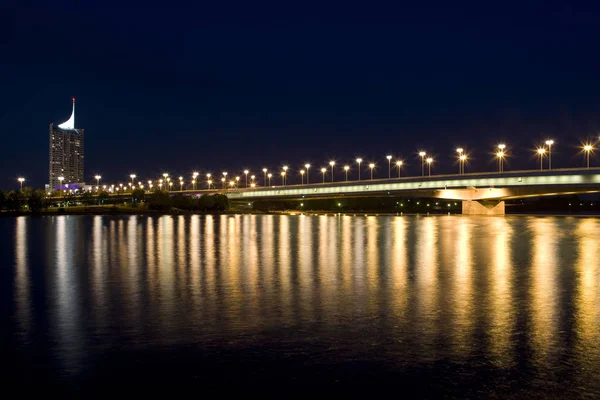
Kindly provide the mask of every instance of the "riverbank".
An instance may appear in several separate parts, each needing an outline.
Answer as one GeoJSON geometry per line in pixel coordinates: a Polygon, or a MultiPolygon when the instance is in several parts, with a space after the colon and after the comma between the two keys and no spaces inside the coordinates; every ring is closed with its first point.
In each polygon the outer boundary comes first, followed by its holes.
{"type": "MultiPolygon", "coordinates": [[[[432,212],[430,213],[396,213],[355,211],[338,212],[322,210],[311,210],[307,211],[297,210],[273,210],[231,209],[219,212],[206,212],[197,210],[193,211],[174,209],[167,212],[155,210],[151,210],[144,207],[138,207],[106,205],[104,206],[77,206],[61,208],[50,208],[46,210],[38,212],[23,211],[17,212],[12,212],[4,211],[0,212],[0,217],[31,216],[85,215],[104,215],[108,216],[123,215],[147,215],[151,216],[172,215],[243,215],[247,214],[254,215],[283,215],[332,216],[336,215],[361,217],[362,216],[434,216],[463,215],[455,212],[441,213],[432,212]]],[[[563,217],[600,217],[600,214],[582,213],[564,213],[540,212],[538,213],[512,213],[504,215],[509,217],[522,216],[527,216],[546,217],[550,216],[563,217]]]]}

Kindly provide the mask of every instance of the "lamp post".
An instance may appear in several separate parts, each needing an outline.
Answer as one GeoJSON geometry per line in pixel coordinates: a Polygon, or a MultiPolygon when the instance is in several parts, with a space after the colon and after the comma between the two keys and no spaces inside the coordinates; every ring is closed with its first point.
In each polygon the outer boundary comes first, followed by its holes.
{"type": "Polygon", "coordinates": [[[183,186],[184,182],[182,178],[181,177],[179,182],[180,184],[180,191],[183,191],[183,186]]]}
{"type": "MultiPolygon", "coordinates": [[[[236,183],[236,188],[239,188],[239,182],[240,178],[238,175],[235,179],[236,183]]],[[[247,184],[246,185],[247,187],[247,184]]]]}
{"type": "Polygon", "coordinates": [[[461,165],[461,174],[462,174],[466,173],[464,171],[465,160],[466,162],[467,156],[465,154],[461,154],[459,158],[459,162],[461,165]]]}
{"type": "Polygon", "coordinates": [[[268,179],[268,185],[271,186],[271,182],[272,174],[270,173],[267,175],[268,179]]]}
{"type": "Polygon", "coordinates": [[[210,189],[212,181],[211,178],[211,175],[212,177],[211,173],[207,173],[206,175],[207,179],[208,189],[210,189]]]}
{"type": "Polygon", "coordinates": [[[586,154],[587,166],[587,168],[590,168],[590,154],[593,149],[593,146],[588,144],[589,145],[585,145],[584,148],[583,148],[586,154]]]}
{"type": "Polygon", "coordinates": [[[212,180],[210,179],[207,180],[208,189],[210,190],[212,182],[212,180]]]}
{"type": "Polygon", "coordinates": [[[322,168],[321,170],[323,177],[323,185],[325,182],[325,178],[326,168],[322,168]]]}
{"type": "Polygon", "coordinates": [[[301,178],[301,183],[303,186],[304,182],[304,179],[303,179],[305,172],[305,170],[303,169],[300,170],[301,178]]]}
{"type": "Polygon", "coordinates": [[[285,186],[285,180],[286,172],[284,171],[281,172],[282,180],[282,186],[285,186]]]}
{"type": "Polygon", "coordinates": [[[540,170],[543,170],[543,158],[546,152],[546,149],[544,148],[539,148],[538,147],[537,152],[540,158],[540,170]]]}
{"type": "Polygon", "coordinates": [[[344,165],[345,176],[345,180],[348,181],[348,172],[350,167],[347,164],[345,167],[344,165]]]}
{"type": "Polygon", "coordinates": [[[255,178],[255,175],[252,175],[251,178],[251,184],[252,184],[256,183],[254,182],[255,178]]]}
{"type": "Polygon", "coordinates": [[[387,155],[386,157],[388,161],[388,179],[391,179],[391,161],[392,157],[391,155],[387,155]]]}
{"type": "Polygon", "coordinates": [[[248,185],[248,176],[249,170],[244,170],[245,178],[245,186],[247,189],[248,185]]]}
{"type": "Polygon", "coordinates": [[[222,184],[222,189],[223,189],[225,188],[225,184],[226,178],[224,177],[221,178],[222,184]]]}
{"type": "Polygon", "coordinates": [[[504,144],[499,144],[498,147],[499,151],[497,152],[497,156],[499,160],[499,173],[503,173],[504,169],[503,168],[503,161],[506,154],[505,149],[506,149],[506,145],[504,144]]]}
{"type": "Polygon", "coordinates": [[[20,189],[22,192],[23,188],[23,183],[25,180],[25,178],[21,177],[20,177],[17,179],[20,184],[20,189]]]}
{"type": "Polygon", "coordinates": [[[130,176],[131,180],[131,183],[132,187],[134,183],[134,179],[136,178],[136,175],[135,174],[131,174],[130,176]]]}
{"type": "Polygon", "coordinates": [[[193,189],[196,190],[196,181],[199,174],[198,172],[193,172],[192,177],[193,175],[193,179],[192,181],[193,185],[193,189]]]}
{"type": "Polygon", "coordinates": [[[551,170],[552,166],[551,161],[551,156],[552,146],[554,143],[554,141],[552,140],[546,140],[545,144],[548,146],[548,150],[549,168],[547,169],[551,170]]]}
{"type": "Polygon", "coordinates": [[[334,182],[334,169],[335,161],[330,161],[329,163],[331,167],[332,176],[331,177],[331,181],[334,182]]]}
{"type": "Polygon", "coordinates": [[[282,167],[284,174],[283,173],[284,180],[284,186],[286,185],[287,181],[287,174],[288,166],[283,166],[283,169],[282,167]]]}
{"type": "Polygon", "coordinates": [[[463,148],[457,148],[456,151],[458,153],[459,165],[459,175],[463,173],[462,163],[461,158],[463,154],[464,150],[463,148]]]}
{"type": "Polygon", "coordinates": [[[424,168],[425,162],[424,157],[426,156],[426,152],[420,150],[419,155],[421,158],[422,172],[422,176],[424,176],[424,168]]]}
{"type": "Polygon", "coordinates": [[[309,172],[310,164],[306,163],[308,164],[305,164],[306,172],[307,180],[307,184],[309,184],[309,172]]]}
{"type": "Polygon", "coordinates": [[[361,178],[361,167],[360,165],[363,160],[361,159],[363,158],[357,158],[356,161],[358,164],[358,179],[360,182],[361,178]]]}
{"type": "Polygon", "coordinates": [[[371,180],[373,180],[373,172],[375,165],[374,163],[370,163],[369,166],[370,170],[371,180]]]}
{"type": "Polygon", "coordinates": [[[95,178],[97,182],[97,187],[99,187],[99,181],[101,178],[101,176],[99,175],[95,175],[95,178]]]}
{"type": "Polygon", "coordinates": [[[268,172],[267,168],[263,168],[262,170],[264,175],[264,181],[263,181],[266,186],[267,180],[267,172],[268,172]]]}
{"type": "Polygon", "coordinates": [[[426,161],[428,165],[428,175],[431,176],[431,165],[433,162],[433,158],[430,157],[426,159],[426,161]]]}
{"type": "Polygon", "coordinates": [[[398,178],[402,177],[401,176],[401,168],[403,164],[403,161],[397,161],[396,164],[398,168],[398,178]]]}
{"type": "Polygon", "coordinates": [[[171,180],[169,183],[169,190],[173,190],[172,189],[173,182],[171,180]]]}

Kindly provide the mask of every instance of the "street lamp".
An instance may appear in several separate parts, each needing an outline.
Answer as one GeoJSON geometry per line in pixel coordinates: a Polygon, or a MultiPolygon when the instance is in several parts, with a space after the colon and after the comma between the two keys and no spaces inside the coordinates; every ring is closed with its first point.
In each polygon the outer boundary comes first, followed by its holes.
{"type": "Polygon", "coordinates": [[[347,164],[345,167],[344,165],[345,175],[345,180],[348,181],[348,172],[350,167],[347,164]]]}
{"type": "Polygon", "coordinates": [[[210,190],[211,184],[212,184],[212,180],[210,179],[207,180],[208,189],[210,190]]]}
{"type": "Polygon", "coordinates": [[[496,153],[496,157],[498,158],[498,172],[501,173],[503,172],[503,160],[505,156],[505,155],[504,151],[501,150],[496,153]]]}
{"type": "Polygon", "coordinates": [[[193,185],[193,189],[196,190],[196,181],[199,174],[198,172],[193,172],[192,177],[193,175],[193,182],[192,180],[193,185]]]}
{"type": "Polygon", "coordinates": [[[460,154],[459,161],[461,169],[461,174],[464,174],[464,168],[465,162],[467,158],[468,157],[464,154],[462,154],[461,156],[460,154]]]}
{"type": "Polygon", "coordinates": [[[255,175],[252,175],[251,178],[251,184],[252,184],[256,183],[254,182],[255,178],[255,175]]]}
{"type": "Polygon", "coordinates": [[[225,183],[226,179],[224,176],[222,179],[221,177],[222,184],[222,188],[225,188],[225,183]]]}
{"type": "Polygon", "coordinates": [[[402,177],[401,176],[401,168],[403,164],[403,161],[397,161],[396,164],[398,168],[398,178],[402,177]]]}
{"type": "Polygon", "coordinates": [[[303,169],[300,170],[301,178],[301,184],[304,184],[304,180],[303,179],[305,172],[305,170],[303,169]]]}
{"type": "Polygon", "coordinates": [[[335,161],[330,161],[329,164],[331,167],[332,175],[331,180],[333,183],[334,179],[334,169],[335,161]]]}
{"type": "Polygon", "coordinates": [[[101,178],[101,176],[99,175],[95,175],[95,178],[97,182],[97,186],[99,186],[99,181],[101,178]]]}
{"type": "Polygon", "coordinates": [[[286,172],[284,171],[281,172],[282,180],[282,185],[285,186],[285,180],[286,172]]]}
{"type": "Polygon", "coordinates": [[[282,168],[284,172],[283,177],[284,175],[284,186],[287,182],[287,174],[288,166],[283,166],[283,168],[282,168]]]}
{"type": "Polygon", "coordinates": [[[326,168],[322,168],[321,171],[323,175],[323,183],[325,183],[325,178],[326,168]]]}
{"type": "Polygon", "coordinates": [[[464,150],[462,147],[459,147],[456,151],[458,154],[458,173],[460,176],[463,172],[462,162],[462,158],[464,150]]]}
{"type": "Polygon", "coordinates": [[[548,146],[548,151],[549,165],[549,169],[550,171],[552,167],[551,162],[551,154],[552,146],[554,143],[554,141],[552,140],[546,140],[545,144],[548,146]]]}
{"type": "Polygon", "coordinates": [[[233,180],[229,182],[229,185],[233,188],[235,186],[235,182],[233,180]]]}
{"type": "Polygon", "coordinates": [[[306,169],[307,180],[307,184],[309,184],[309,173],[310,163],[309,165],[308,163],[304,165],[306,169]]]}
{"type": "Polygon", "coordinates": [[[184,183],[183,179],[180,179],[179,184],[180,182],[180,191],[183,191],[183,185],[184,183]]]}
{"type": "Polygon", "coordinates": [[[169,190],[173,189],[172,188],[173,183],[171,180],[169,183],[169,190]]]}
{"type": "Polygon", "coordinates": [[[422,176],[424,176],[424,167],[425,163],[424,158],[426,156],[426,152],[420,150],[419,155],[421,158],[422,172],[422,176]]]}
{"type": "Polygon", "coordinates": [[[131,181],[132,185],[134,184],[134,180],[136,177],[136,175],[135,174],[131,174],[130,177],[132,181],[132,183],[131,181]]]}
{"type": "Polygon", "coordinates": [[[369,165],[371,176],[371,180],[373,180],[373,172],[375,165],[374,163],[370,163],[369,165]]]}
{"type": "Polygon", "coordinates": [[[360,165],[363,160],[361,159],[363,158],[357,158],[356,161],[358,164],[358,179],[360,182],[361,178],[361,169],[360,165]]]}
{"type": "Polygon", "coordinates": [[[430,157],[426,159],[426,161],[428,165],[428,175],[431,176],[431,165],[433,161],[433,158],[430,157]]]}
{"type": "Polygon", "coordinates": [[[245,186],[247,189],[248,185],[248,176],[249,170],[245,170],[243,171],[245,175],[245,186]]]}
{"type": "Polygon", "coordinates": [[[543,158],[546,152],[546,149],[544,148],[539,148],[538,147],[537,152],[540,158],[540,170],[543,170],[543,158]]]}
{"type": "Polygon", "coordinates": [[[583,148],[586,153],[587,167],[588,168],[590,168],[590,154],[593,149],[593,146],[588,144],[583,147],[583,148]]]}
{"type": "Polygon", "coordinates": [[[25,178],[21,177],[20,177],[17,179],[20,184],[20,189],[22,192],[23,188],[23,183],[25,180],[25,178]]]}
{"type": "Polygon", "coordinates": [[[267,170],[268,172],[267,168],[263,168],[262,170],[264,175],[264,181],[263,181],[266,186],[267,178],[267,170]]]}
{"type": "Polygon", "coordinates": [[[271,186],[271,182],[272,174],[270,173],[267,175],[268,179],[268,185],[271,186]]]}
{"type": "Polygon", "coordinates": [[[504,144],[499,144],[497,147],[499,150],[496,155],[498,159],[499,165],[499,173],[503,173],[504,172],[503,163],[504,158],[506,155],[505,148],[506,150],[506,145],[504,144]]]}
{"type": "Polygon", "coordinates": [[[388,161],[388,179],[391,179],[391,161],[392,157],[391,155],[387,155],[386,157],[388,161]]]}
{"type": "MultiPolygon", "coordinates": [[[[240,178],[238,175],[235,179],[236,183],[236,187],[239,187],[239,182],[240,178]]],[[[247,187],[247,182],[246,185],[247,187]]]]}

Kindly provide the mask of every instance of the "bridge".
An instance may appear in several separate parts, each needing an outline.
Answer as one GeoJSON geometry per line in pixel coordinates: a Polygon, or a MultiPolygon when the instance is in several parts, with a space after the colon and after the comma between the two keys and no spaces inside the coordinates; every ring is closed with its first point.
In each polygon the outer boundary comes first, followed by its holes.
{"type": "MultiPolygon", "coordinates": [[[[446,175],[368,180],[318,183],[301,185],[276,186],[247,189],[236,189],[214,190],[209,192],[226,193],[231,200],[260,200],[275,199],[298,200],[316,198],[367,197],[398,195],[409,197],[426,197],[462,201],[462,214],[488,214],[497,215],[505,213],[505,200],[544,196],[596,193],[600,192],[600,167],[591,169],[562,169],[539,171],[518,171],[499,173],[475,173],[459,175],[446,175]]],[[[188,191],[182,193],[208,193],[208,190],[188,191]]]]}
{"type": "MultiPolygon", "coordinates": [[[[232,188],[171,191],[170,193],[183,195],[226,194],[231,201],[323,199],[349,197],[379,197],[397,195],[408,197],[422,197],[462,201],[462,214],[483,215],[501,215],[505,213],[505,200],[558,195],[600,193],[600,168],[581,169],[527,170],[521,171],[481,173],[393,178],[355,181],[347,181],[246,188],[232,188]]],[[[113,193],[111,197],[131,198],[131,193],[113,193]]]]}

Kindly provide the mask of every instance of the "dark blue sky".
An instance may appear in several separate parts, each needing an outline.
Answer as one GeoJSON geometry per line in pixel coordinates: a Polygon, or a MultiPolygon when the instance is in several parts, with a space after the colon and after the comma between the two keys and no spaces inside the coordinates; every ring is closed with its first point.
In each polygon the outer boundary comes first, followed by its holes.
{"type": "Polygon", "coordinates": [[[318,168],[334,157],[341,164],[358,156],[379,163],[381,176],[387,174],[385,154],[401,155],[408,164],[408,174],[420,173],[416,151],[422,148],[435,155],[437,172],[455,172],[454,148],[459,145],[469,149],[474,158],[467,170],[493,170],[495,165],[489,154],[501,139],[514,151],[508,169],[536,167],[530,150],[548,136],[558,141],[552,161],[555,167],[583,165],[583,156],[577,155],[579,142],[600,132],[600,53],[599,6],[573,7],[564,2],[467,3],[449,2],[390,7],[368,2],[357,8],[343,3],[313,7],[303,3],[281,2],[262,7],[256,2],[200,2],[195,7],[178,7],[173,3],[146,1],[143,6],[125,8],[117,2],[81,2],[58,0],[46,2],[0,1],[0,128],[3,136],[0,188],[16,187],[16,177],[22,174],[36,187],[47,182],[48,122],[64,122],[70,115],[70,97],[77,97],[77,127],[86,129],[86,180],[100,172],[109,182],[124,181],[131,171],[148,180],[165,171],[186,176],[193,170],[234,173],[247,167],[257,172],[265,165],[273,170],[287,163],[293,168],[308,161],[318,168]]]}

